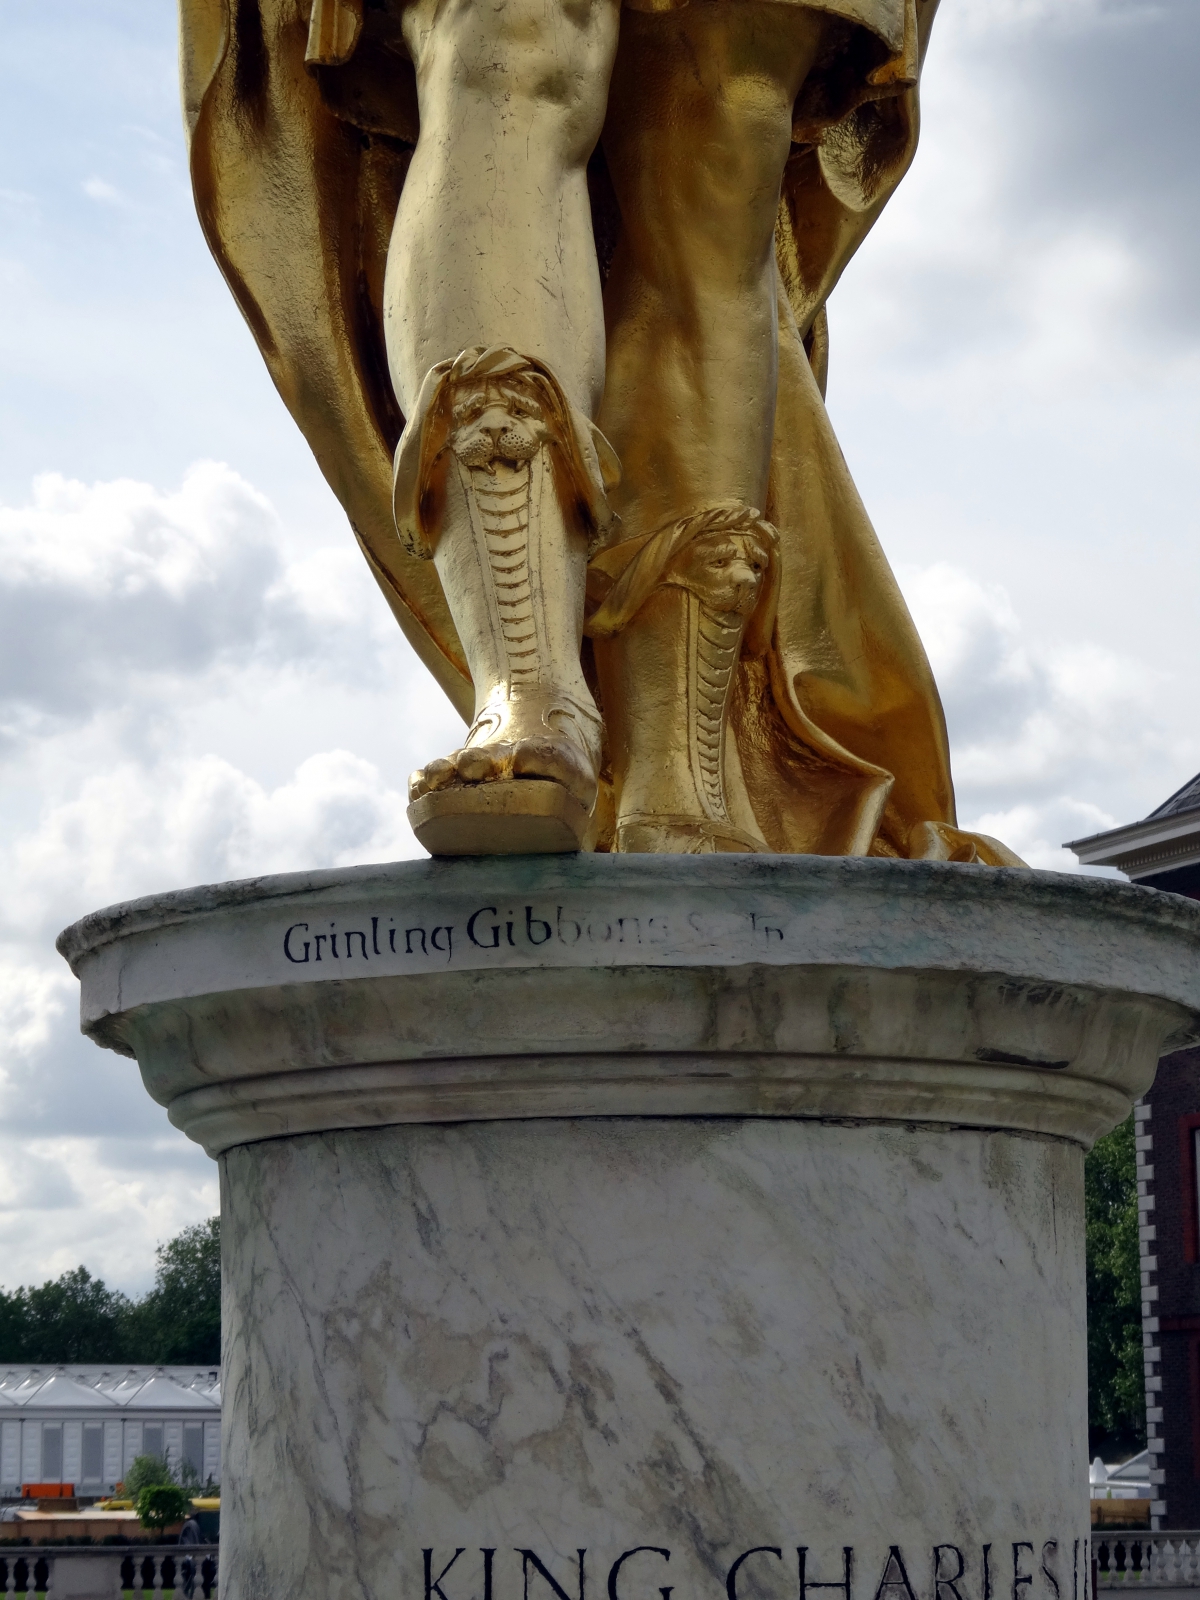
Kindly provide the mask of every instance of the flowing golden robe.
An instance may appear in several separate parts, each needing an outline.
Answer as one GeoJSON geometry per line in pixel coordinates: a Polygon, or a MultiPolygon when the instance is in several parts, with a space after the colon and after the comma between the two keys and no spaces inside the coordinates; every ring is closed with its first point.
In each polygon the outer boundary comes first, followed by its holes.
{"type": "MultiPolygon", "coordinates": [[[[943,713],[924,651],[836,443],[822,398],[826,357],[825,300],[911,161],[918,135],[918,71],[938,0],[805,0],[833,17],[830,48],[798,99],[776,233],[781,288],[779,386],[767,516],[780,532],[781,563],[776,628],[770,651],[741,661],[731,723],[757,825],[774,850],[1017,863],[1003,845],[957,830],[943,713]]],[[[407,638],[466,721],[474,708],[469,675],[434,565],[404,548],[392,519],[392,463],[403,422],[389,380],[381,317],[385,260],[397,205],[419,128],[414,75],[399,43],[395,9],[365,9],[357,0],[181,0],[181,55],[194,191],[205,236],[257,340],[275,383],[345,510],[368,563],[407,638]]],[[[604,273],[621,224],[600,151],[589,169],[598,257],[604,273]]],[[[607,849],[606,809],[600,804],[592,843],[607,849]]],[[[626,0],[641,10],[667,10],[679,0],[626,0]]]]}

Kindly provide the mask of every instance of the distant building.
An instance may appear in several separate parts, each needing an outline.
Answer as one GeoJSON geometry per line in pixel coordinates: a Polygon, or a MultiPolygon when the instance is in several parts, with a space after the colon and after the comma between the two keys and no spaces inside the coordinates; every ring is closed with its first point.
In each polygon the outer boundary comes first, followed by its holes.
{"type": "Polygon", "coordinates": [[[217,1369],[186,1367],[73,1366],[0,1368],[0,1498],[19,1497],[23,1484],[73,1483],[78,1495],[97,1497],[112,1493],[136,1457],[145,1453],[164,1457],[174,1470],[186,1462],[200,1482],[220,1482],[220,1389],[217,1369]]]}
{"type": "Polygon", "coordinates": [[[1200,899],[1200,773],[1141,821],[1066,844],[1076,855],[1081,864],[1114,867],[1138,884],[1200,899]]]}
{"type": "Polygon", "coordinates": [[[1148,1477],[1149,1465],[1149,1451],[1142,1451],[1120,1463],[1107,1466],[1099,1455],[1093,1460],[1089,1473],[1090,1496],[1092,1500],[1150,1501],[1151,1487],[1148,1477]]]}
{"type": "MultiPolygon", "coordinates": [[[[1200,1047],[1163,1057],[1153,1085],[1136,1107],[1143,1337],[1146,1383],[1148,1454],[1153,1529],[1200,1529],[1200,1047]]],[[[1200,900],[1200,778],[1199,774],[1142,821],[1068,844],[1082,864],[1113,866],[1140,885],[1200,900]]]]}

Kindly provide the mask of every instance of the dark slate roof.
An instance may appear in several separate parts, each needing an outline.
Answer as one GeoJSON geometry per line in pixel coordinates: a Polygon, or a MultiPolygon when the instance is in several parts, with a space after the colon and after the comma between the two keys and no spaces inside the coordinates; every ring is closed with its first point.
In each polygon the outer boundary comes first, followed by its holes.
{"type": "Polygon", "coordinates": [[[1183,814],[1200,808],[1200,774],[1197,774],[1166,801],[1148,815],[1145,821],[1183,814]]]}

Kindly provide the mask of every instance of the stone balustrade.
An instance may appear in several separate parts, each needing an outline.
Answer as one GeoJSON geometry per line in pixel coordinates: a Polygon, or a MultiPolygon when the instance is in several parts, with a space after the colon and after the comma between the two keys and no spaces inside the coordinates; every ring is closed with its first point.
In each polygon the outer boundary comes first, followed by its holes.
{"type": "Polygon", "coordinates": [[[218,1545],[179,1546],[175,1545],[73,1546],[0,1546],[0,1592],[9,1600],[16,1595],[28,1600],[35,1595],[54,1600],[124,1600],[129,1594],[170,1593],[193,1600],[216,1600],[218,1589],[218,1545]]]}
{"type": "Polygon", "coordinates": [[[1145,1532],[1129,1531],[1115,1532],[1093,1539],[1097,1589],[1113,1589],[1132,1587],[1147,1588],[1200,1589],[1200,1531],[1181,1531],[1145,1532]]]}

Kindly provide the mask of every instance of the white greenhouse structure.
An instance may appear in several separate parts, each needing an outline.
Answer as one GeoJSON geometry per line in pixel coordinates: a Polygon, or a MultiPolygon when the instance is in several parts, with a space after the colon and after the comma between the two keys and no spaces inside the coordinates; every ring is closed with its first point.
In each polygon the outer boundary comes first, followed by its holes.
{"type": "Polygon", "coordinates": [[[220,1389],[217,1369],[186,1367],[70,1366],[0,1368],[0,1498],[20,1497],[23,1484],[71,1484],[79,1497],[94,1498],[112,1493],[136,1457],[146,1453],[164,1457],[174,1470],[186,1462],[201,1484],[220,1481],[220,1389]]]}

